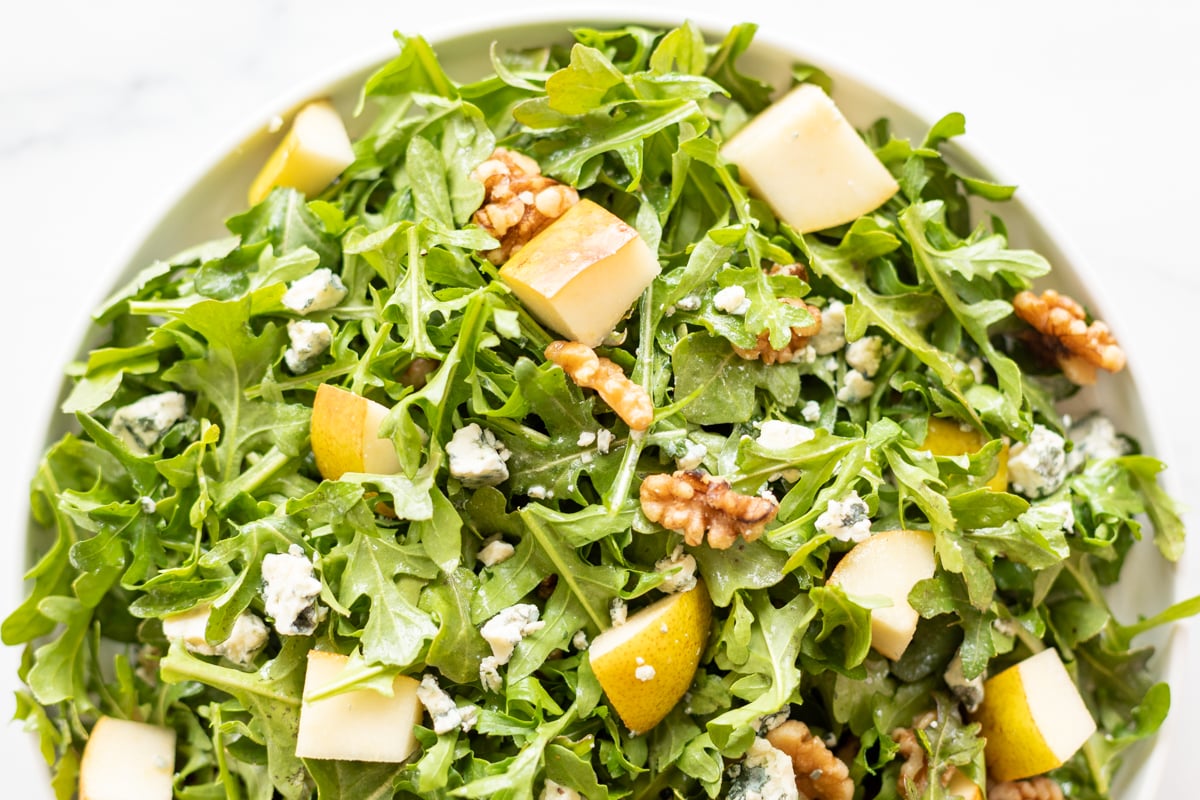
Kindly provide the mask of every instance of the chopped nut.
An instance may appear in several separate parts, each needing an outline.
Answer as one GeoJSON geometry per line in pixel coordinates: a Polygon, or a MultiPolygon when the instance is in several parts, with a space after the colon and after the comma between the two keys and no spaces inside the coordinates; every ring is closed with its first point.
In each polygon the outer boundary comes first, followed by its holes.
{"type": "Polygon", "coordinates": [[[402,372],[399,379],[402,384],[418,389],[424,387],[429,377],[440,365],[440,361],[421,357],[417,357],[402,372]]]}
{"type": "Polygon", "coordinates": [[[796,298],[781,298],[780,302],[796,307],[806,308],[813,317],[813,321],[808,325],[791,327],[791,340],[780,348],[774,348],[770,343],[768,330],[758,334],[756,345],[752,348],[733,347],[734,353],[747,360],[759,359],[768,365],[791,362],[804,352],[808,345],[809,339],[821,330],[821,312],[817,307],[809,305],[796,298]]]}
{"type": "Polygon", "coordinates": [[[1086,312],[1076,301],[1053,290],[1046,290],[1039,296],[1029,291],[1022,291],[1012,299],[1016,315],[1041,333],[1037,346],[1056,361],[1070,381],[1080,385],[1095,384],[1097,367],[1113,373],[1125,367],[1125,355],[1105,323],[1096,319],[1090,325],[1086,323],[1086,312]]]}
{"type": "Polygon", "coordinates": [[[806,266],[798,262],[785,265],[781,264],[774,264],[767,271],[769,275],[776,276],[780,275],[797,277],[801,280],[807,283],[809,278],[806,266]]]}
{"type": "Polygon", "coordinates": [[[640,494],[641,508],[648,519],[683,534],[688,545],[697,546],[703,542],[707,532],[709,546],[718,549],[728,549],[740,536],[749,541],[757,539],[778,511],[779,505],[773,498],[740,494],[734,491],[728,482],[699,471],[677,471],[672,474],[656,474],[647,476],[641,485],[640,494]]]}
{"type": "Polygon", "coordinates": [[[810,800],[851,800],[854,795],[855,787],[850,777],[847,765],[829,750],[821,739],[813,736],[804,722],[789,720],[765,734],[769,744],[792,757],[797,788],[801,797],[810,800]]]}
{"type": "Polygon", "coordinates": [[[1027,780],[989,784],[987,796],[991,800],[1063,800],[1064,796],[1061,788],[1057,782],[1044,776],[1040,776],[1027,780]]]}
{"type": "Polygon", "coordinates": [[[578,386],[595,390],[609,407],[635,431],[647,430],[653,420],[654,408],[650,397],[644,388],[628,379],[618,365],[606,358],[598,357],[592,349],[578,342],[554,341],[545,350],[546,358],[560,367],[578,386]]]}
{"type": "MultiPolygon", "coordinates": [[[[902,796],[917,796],[908,792],[910,786],[920,795],[927,788],[928,780],[927,754],[916,732],[929,727],[937,723],[937,713],[930,711],[914,719],[912,727],[895,729],[889,735],[897,742],[899,755],[905,759],[897,779],[898,789],[902,796]]],[[[953,766],[948,766],[943,772],[940,778],[941,784],[945,787],[953,778],[956,771],[953,766]]]]}
{"type": "Polygon", "coordinates": [[[500,246],[483,254],[494,264],[501,265],[538,233],[580,199],[574,188],[542,174],[536,161],[522,154],[498,147],[489,158],[473,170],[471,177],[482,182],[485,189],[484,203],[474,216],[474,221],[500,241],[500,246]]]}

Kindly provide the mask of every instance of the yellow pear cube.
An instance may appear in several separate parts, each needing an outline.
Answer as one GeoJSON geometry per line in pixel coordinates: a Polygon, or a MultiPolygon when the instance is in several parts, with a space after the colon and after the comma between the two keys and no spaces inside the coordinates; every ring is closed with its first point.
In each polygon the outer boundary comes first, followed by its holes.
{"type": "Polygon", "coordinates": [[[707,641],[711,622],[712,604],[705,586],[699,582],[688,591],[671,594],[632,615],[623,623],[610,628],[598,635],[587,650],[590,664],[607,697],[626,726],[635,733],[643,733],[658,724],[671,710],[690,687],[707,641]]]}
{"type": "Polygon", "coordinates": [[[888,658],[899,659],[911,641],[919,620],[919,614],[908,601],[908,596],[917,582],[933,577],[936,567],[933,535],[926,531],[901,529],[876,533],[847,552],[831,574],[826,584],[841,587],[847,594],[862,596],[883,596],[892,602],[890,606],[873,609],[871,613],[872,648],[888,658]]]}
{"type": "MultiPolygon", "coordinates": [[[[928,422],[926,438],[923,443],[923,448],[936,456],[949,456],[970,455],[975,453],[988,443],[986,436],[977,429],[966,427],[954,420],[935,417],[931,417],[928,422]]],[[[997,472],[987,481],[987,487],[993,491],[1002,492],[1007,491],[1009,445],[1005,441],[999,454],[997,472]]]]}
{"type": "Polygon", "coordinates": [[[266,162],[249,189],[248,198],[251,205],[259,204],[275,187],[290,187],[310,196],[322,191],[354,161],[353,148],[342,118],[328,101],[315,101],[303,107],[295,116],[290,128],[266,162]]]}
{"type": "Polygon", "coordinates": [[[1096,730],[1096,725],[1077,688],[1056,650],[1049,648],[1022,661],[987,680],[984,685],[984,699],[973,717],[981,726],[981,736],[986,737],[985,756],[989,779],[999,782],[1020,780],[1055,769],[1070,759],[1096,730]]]}
{"type": "Polygon", "coordinates": [[[170,800],[173,796],[173,786],[176,734],[173,729],[155,725],[103,716],[97,720],[84,749],[79,770],[79,800],[170,800]]]}
{"type": "MultiPolygon", "coordinates": [[[[422,721],[423,707],[417,697],[418,681],[402,674],[394,679],[392,698],[368,689],[343,692],[316,701],[303,700],[301,708],[296,755],[301,758],[346,760],[400,763],[419,747],[413,730],[422,721]]],[[[304,687],[305,698],[317,693],[341,679],[348,662],[348,656],[314,650],[309,652],[304,687]]]]}
{"type": "Polygon", "coordinates": [[[735,134],[720,150],[724,157],[739,168],[742,181],[782,219],[802,234],[846,223],[878,208],[896,193],[899,185],[825,92],[813,84],[802,84],[763,111],[735,134]]]}
{"type": "Polygon", "coordinates": [[[379,437],[379,430],[389,408],[362,396],[329,384],[320,384],[314,400],[310,425],[311,445],[319,472],[325,479],[338,480],[346,472],[381,474],[395,474],[402,468],[391,439],[379,437]]]}
{"type": "Polygon", "coordinates": [[[541,324],[567,338],[594,347],[600,345],[662,269],[655,254],[631,226],[594,202],[583,199],[550,224],[511,257],[500,270],[500,277],[526,308],[541,324]]]}

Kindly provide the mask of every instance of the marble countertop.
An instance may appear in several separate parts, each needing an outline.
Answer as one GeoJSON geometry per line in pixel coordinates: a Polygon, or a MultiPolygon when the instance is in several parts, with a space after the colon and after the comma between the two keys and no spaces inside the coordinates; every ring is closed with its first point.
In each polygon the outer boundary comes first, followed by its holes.
{"type": "MultiPolygon", "coordinates": [[[[14,385],[0,395],[0,418],[9,420],[0,472],[0,507],[8,557],[0,571],[0,616],[18,603],[20,555],[30,480],[57,394],[61,369],[74,354],[90,309],[109,291],[119,263],[163,208],[280,97],[390,47],[392,30],[437,35],[546,11],[561,17],[565,5],[527,0],[507,5],[461,0],[452,7],[434,3],[219,0],[187,4],[129,0],[22,3],[7,10],[0,32],[0,209],[5,232],[7,374],[14,385]]],[[[744,0],[733,13],[725,2],[672,0],[624,6],[633,14],[761,24],[764,31],[866,79],[932,120],[953,109],[967,115],[967,143],[991,162],[1080,257],[1088,284],[1114,313],[1113,323],[1142,381],[1144,402],[1157,430],[1170,432],[1157,453],[1172,465],[1166,479],[1185,504],[1200,507],[1200,426],[1194,422],[1196,316],[1200,301],[1200,258],[1190,240],[1200,215],[1195,82],[1200,73],[1200,4],[1158,0],[1121,4],[1014,0],[999,5],[945,0],[906,4],[873,0],[851,4],[744,0]]],[[[1200,772],[1187,729],[1200,724],[1200,689],[1180,680],[1174,690],[1167,782],[1159,796],[1190,796],[1200,772]]],[[[15,770],[21,798],[49,798],[32,744],[14,725],[0,725],[0,762],[15,770]]],[[[0,649],[0,719],[11,717],[18,650],[0,649]]],[[[1200,547],[1194,546],[1180,567],[1187,594],[1200,592],[1200,547]]],[[[1185,642],[1192,675],[1200,664],[1198,630],[1185,642]]],[[[591,7],[611,16],[612,4],[591,7]]]]}

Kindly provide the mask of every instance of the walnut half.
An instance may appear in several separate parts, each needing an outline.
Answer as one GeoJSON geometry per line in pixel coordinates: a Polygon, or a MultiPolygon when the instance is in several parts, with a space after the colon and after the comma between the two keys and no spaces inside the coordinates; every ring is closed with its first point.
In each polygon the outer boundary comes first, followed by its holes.
{"type": "Polygon", "coordinates": [[[791,340],[779,349],[770,344],[768,330],[758,334],[754,348],[741,348],[736,345],[732,347],[735,353],[742,358],[749,360],[757,359],[768,365],[779,363],[789,363],[803,353],[808,344],[810,338],[821,331],[821,313],[819,308],[809,305],[797,298],[781,298],[780,302],[796,307],[803,307],[812,315],[813,321],[807,325],[791,327],[791,340]]]}
{"type": "Polygon", "coordinates": [[[500,246],[483,254],[494,264],[501,265],[538,233],[579,201],[579,196],[574,188],[542,174],[538,163],[528,156],[498,147],[490,157],[472,171],[471,177],[483,183],[485,190],[484,204],[475,213],[473,220],[500,242],[500,246]]]}
{"type": "Polygon", "coordinates": [[[790,720],[767,733],[766,739],[774,747],[791,756],[797,788],[801,800],[852,800],[855,789],[846,764],[827,748],[821,739],[813,736],[807,726],[802,722],[790,720]]]}
{"type": "Polygon", "coordinates": [[[1065,800],[1061,787],[1054,780],[1044,776],[1039,776],[1028,780],[1014,781],[992,784],[988,788],[987,797],[991,800],[1065,800]]]}
{"type": "Polygon", "coordinates": [[[634,431],[646,430],[653,421],[654,410],[652,401],[646,390],[626,377],[620,367],[609,359],[597,356],[591,348],[579,342],[554,341],[543,352],[546,358],[560,367],[578,386],[595,390],[609,407],[634,431]]]}
{"type": "Polygon", "coordinates": [[[1097,319],[1088,325],[1085,311],[1080,304],[1070,297],[1051,289],[1045,291],[1039,296],[1030,291],[1022,291],[1012,299],[1015,314],[1040,333],[1039,348],[1055,360],[1068,379],[1079,385],[1095,384],[1097,367],[1113,373],[1125,367],[1125,355],[1106,324],[1097,319]]]}
{"type": "Polygon", "coordinates": [[[759,537],[767,524],[775,518],[779,505],[774,498],[740,494],[726,481],[696,470],[646,476],[640,488],[641,509],[649,520],[669,529],[683,533],[688,546],[699,546],[707,535],[708,546],[718,549],[727,549],[740,537],[752,542],[759,537]]]}

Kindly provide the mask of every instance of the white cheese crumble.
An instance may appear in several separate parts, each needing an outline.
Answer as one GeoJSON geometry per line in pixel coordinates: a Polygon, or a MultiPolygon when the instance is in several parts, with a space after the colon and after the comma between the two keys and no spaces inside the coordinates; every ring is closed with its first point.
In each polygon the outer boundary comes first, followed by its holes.
{"type": "Polygon", "coordinates": [[[157,503],[153,498],[146,496],[141,496],[138,501],[141,509],[144,514],[151,515],[157,513],[157,503]]]}
{"type": "Polygon", "coordinates": [[[1062,485],[1066,472],[1065,442],[1062,436],[1039,424],[1034,426],[1028,442],[1016,444],[1011,448],[1008,463],[1009,483],[1016,492],[1032,498],[1040,497],[1054,492],[1062,485]]]}
{"type": "Polygon", "coordinates": [[[533,499],[545,499],[553,494],[544,487],[539,484],[536,484],[529,487],[526,492],[527,496],[533,499]]]}
{"type": "Polygon", "coordinates": [[[696,575],[697,563],[695,558],[690,554],[683,552],[682,546],[677,546],[670,555],[656,561],[655,566],[656,571],[664,576],[659,588],[666,593],[677,593],[690,590],[695,587],[697,582],[696,575]]]}
{"type": "Polygon", "coordinates": [[[785,708],[775,713],[758,717],[750,725],[762,736],[779,727],[788,720],[790,713],[790,708],[785,708]]]}
{"type": "Polygon", "coordinates": [[[691,442],[690,440],[686,442],[686,449],[683,455],[676,459],[677,469],[685,471],[698,469],[707,455],[707,447],[702,444],[691,442]]]}
{"type": "Polygon", "coordinates": [[[943,676],[952,693],[962,702],[968,712],[975,712],[983,700],[985,695],[984,683],[986,675],[982,674],[969,680],[964,677],[961,650],[951,660],[943,676]]]}
{"type": "Polygon", "coordinates": [[[861,402],[869,398],[875,389],[875,383],[867,378],[856,369],[850,369],[845,374],[842,385],[837,394],[837,399],[844,403],[854,403],[861,402]]]}
{"type": "Polygon", "coordinates": [[[820,531],[830,534],[840,541],[859,542],[869,538],[871,525],[868,506],[856,491],[852,491],[841,500],[831,500],[826,509],[815,521],[815,527],[820,531]]]}
{"type": "Polygon", "coordinates": [[[814,431],[805,426],[781,420],[767,420],[761,424],[757,442],[761,447],[770,450],[786,450],[812,440],[815,436],[814,431]]]}
{"type": "Polygon", "coordinates": [[[791,756],[773,747],[765,738],[756,737],[741,762],[734,764],[726,771],[731,780],[727,796],[728,800],[800,800],[791,756]]]}
{"type": "Polygon", "coordinates": [[[577,631],[572,638],[572,645],[576,650],[581,651],[587,650],[590,644],[585,631],[581,629],[582,630],[577,631]]]}
{"type": "Polygon", "coordinates": [[[282,635],[311,635],[316,628],[319,618],[316,601],[321,591],[322,583],[314,577],[313,565],[298,545],[292,544],[287,553],[265,555],[262,562],[262,576],[265,582],[263,593],[266,614],[274,620],[275,629],[282,635]]]}
{"type": "Polygon", "coordinates": [[[481,682],[486,691],[499,692],[503,689],[503,680],[499,674],[497,659],[493,656],[488,656],[481,659],[479,670],[481,682]]]}
{"type": "Polygon", "coordinates": [[[490,646],[497,665],[507,664],[511,658],[516,645],[524,638],[543,628],[545,623],[539,620],[539,608],[532,604],[516,604],[501,611],[485,623],[481,629],[481,635],[490,646]]]}
{"type": "Polygon", "coordinates": [[[1128,453],[1129,448],[1126,442],[1120,438],[1113,423],[1106,416],[1094,414],[1069,427],[1067,436],[1073,444],[1072,450],[1066,456],[1066,471],[1072,472],[1082,467],[1087,461],[1119,457],[1128,453]]]}
{"type": "Polygon", "coordinates": [[[214,646],[206,640],[205,632],[212,609],[207,605],[201,605],[188,611],[167,616],[162,623],[163,634],[168,640],[180,642],[191,653],[222,656],[241,665],[248,665],[259,650],[268,642],[268,629],[261,619],[249,612],[242,612],[237,618],[228,638],[214,646]]]}
{"type": "Polygon", "coordinates": [[[546,779],[541,793],[538,800],[583,800],[582,796],[575,790],[557,783],[550,779],[546,779]]]}
{"type": "Polygon", "coordinates": [[[595,432],[589,431],[582,431],[577,440],[577,445],[580,447],[588,447],[596,442],[597,436],[595,432]]]}
{"type": "Polygon", "coordinates": [[[750,308],[750,302],[743,287],[738,284],[720,289],[713,297],[713,304],[715,308],[728,314],[741,316],[746,314],[750,308]]]}
{"type": "Polygon", "coordinates": [[[818,355],[828,355],[842,349],[845,345],[845,305],[840,301],[834,300],[821,310],[821,326],[819,332],[810,339],[810,344],[818,355]]]}
{"type": "Polygon", "coordinates": [[[802,408],[801,413],[802,418],[807,422],[812,423],[819,421],[821,414],[820,404],[813,400],[808,400],[802,408]]]}
{"type": "Polygon", "coordinates": [[[616,436],[608,429],[602,428],[596,432],[596,442],[598,451],[602,454],[608,454],[616,436]]]}
{"type": "Polygon", "coordinates": [[[648,682],[654,679],[656,672],[654,667],[650,665],[641,665],[636,667],[635,672],[636,679],[641,682],[648,682]]]}
{"type": "Polygon", "coordinates": [[[496,536],[486,541],[478,554],[478,560],[486,567],[492,567],[509,559],[515,552],[515,547],[496,536]]]}
{"type": "Polygon", "coordinates": [[[120,408],[113,414],[109,429],[135,454],[144,456],[171,427],[186,416],[186,399],[182,393],[172,391],[147,396],[120,408]]]}
{"type": "Polygon", "coordinates": [[[449,470],[451,475],[459,480],[468,488],[497,485],[510,477],[505,462],[511,455],[490,430],[483,428],[475,422],[457,430],[445,447],[449,460],[449,470]]]}
{"type": "Polygon", "coordinates": [[[624,600],[618,597],[613,599],[610,604],[610,620],[613,628],[623,624],[627,621],[628,611],[627,605],[624,600]]]}
{"type": "Polygon", "coordinates": [[[845,356],[848,365],[857,370],[866,377],[871,378],[878,372],[883,356],[883,341],[881,337],[872,335],[863,337],[849,344],[846,348],[845,356]]]}
{"type": "Polygon", "coordinates": [[[981,358],[977,356],[971,358],[967,364],[977,384],[981,384],[985,381],[984,364],[981,358]]]}
{"type": "Polygon", "coordinates": [[[457,707],[452,697],[441,688],[435,676],[425,673],[416,692],[418,700],[429,714],[434,732],[441,735],[458,728],[465,732],[472,730],[478,719],[478,709],[472,705],[462,708],[457,707]]]}
{"type": "Polygon", "coordinates": [[[308,275],[293,282],[281,299],[281,303],[290,310],[298,314],[305,315],[313,312],[331,309],[339,304],[346,297],[347,289],[339,277],[327,268],[319,268],[308,275]]]}
{"type": "Polygon", "coordinates": [[[682,311],[691,312],[698,310],[701,305],[701,298],[697,295],[691,294],[683,297],[676,302],[676,308],[682,311]]]}
{"type": "Polygon", "coordinates": [[[285,364],[292,373],[299,374],[310,371],[316,364],[322,355],[330,348],[332,341],[332,331],[327,323],[308,320],[292,320],[286,325],[290,343],[284,355],[285,364]]]}

